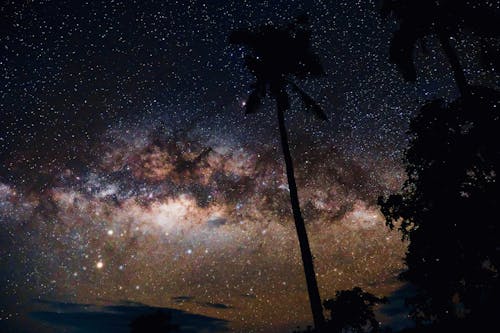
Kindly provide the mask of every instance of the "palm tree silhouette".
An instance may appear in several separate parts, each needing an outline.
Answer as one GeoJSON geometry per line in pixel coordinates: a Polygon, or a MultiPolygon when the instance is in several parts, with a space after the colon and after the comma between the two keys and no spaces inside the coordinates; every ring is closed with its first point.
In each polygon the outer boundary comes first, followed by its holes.
{"type": "Polygon", "coordinates": [[[488,6],[485,1],[470,2],[463,0],[384,0],[382,8],[382,14],[385,18],[392,13],[399,23],[399,28],[393,33],[390,49],[390,62],[396,64],[404,79],[413,83],[416,79],[416,71],[414,61],[414,51],[418,43],[425,49],[425,37],[433,35],[438,37],[441,47],[451,66],[456,83],[462,96],[467,96],[470,90],[456,51],[450,42],[450,38],[465,29],[469,30],[482,37],[498,37],[500,33],[498,22],[498,13],[488,6]]]}
{"type": "Polygon", "coordinates": [[[321,327],[324,323],[324,316],[313,264],[313,259],[303,218],[301,212],[294,172],[294,168],[289,146],[285,124],[285,112],[290,108],[290,103],[287,88],[290,88],[297,93],[307,109],[320,119],[327,120],[326,116],[318,104],[292,81],[292,77],[301,78],[322,76],[324,72],[317,55],[311,50],[310,31],[306,27],[307,17],[303,16],[286,26],[263,25],[254,30],[239,30],[232,32],[229,39],[230,43],[242,45],[248,48],[250,52],[245,58],[245,65],[255,77],[256,81],[251,85],[252,90],[245,105],[247,114],[256,112],[269,91],[271,97],[275,99],[276,103],[279,128],[290,194],[291,205],[300,247],[314,323],[316,327],[321,327]]]}

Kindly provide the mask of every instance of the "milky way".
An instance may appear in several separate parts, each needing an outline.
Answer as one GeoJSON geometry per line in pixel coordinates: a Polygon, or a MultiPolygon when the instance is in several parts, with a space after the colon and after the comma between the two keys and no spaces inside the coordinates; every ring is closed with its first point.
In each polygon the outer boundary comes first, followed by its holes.
{"type": "MultiPolygon", "coordinates": [[[[306,323],[309,319],[307,296],[297,241],[289,204],[288,190],[279,152],[275,147],[265,145],[253,149],[240,147],[225,140],[213,139],[201,144],[196,138],[178,134],[162,135],[137,130],[124,134],[109,130],[99,148],[101,157],[90,171],[83,173],[67,168],[53,181],[51,187],[35,194],[17,193],[15,189],[5,184],[0,187],[2,222],[17,246],[16,257],[30,268],[24,281],[16,281],[15,291],[21,294],[83,302],[116,302],[126,299],[162,306],[175,307],[230,320],[233,328],[287,327],[306,323]]],[[[325,297],[337,290],[358,285],[379,293],[389,292],[400,269],[404,247],[397,234],[387,231],[372,194],[389,190],[388,183],[380,183],[380,179],[393,178],[393,187],[399,183],[393,176],[401,172],[397,166],[367,170],[354,161],[349,161],[332,148],[316,147],[306,154],[298,148],[297,176],[321,291],[325,297]]]]}

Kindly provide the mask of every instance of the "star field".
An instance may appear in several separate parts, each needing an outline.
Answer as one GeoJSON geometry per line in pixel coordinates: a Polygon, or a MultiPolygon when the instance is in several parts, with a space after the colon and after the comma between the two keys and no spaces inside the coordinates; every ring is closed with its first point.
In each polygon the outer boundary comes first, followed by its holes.
{"type": "MultiPolygon", "coordinates": [[[[269,100],[258,115],[244,115],[244,102],[249,91],[250,76],[242,65],[243,49],[227,44],[230,30],[267,23],[282,24],[305,12],[310,16],[314,45],[328,74],[324,79],[300,83],[324,108],[330,122],[320,123],[302,114],[300,102],[293,100],[287,120],[300,197],[312,248],[322,298],[331,297],[337,290],[359,286],[383,296],[397,289],[405,247],[397,233],[388,231],[376,204],[377,197],[398,189],[405,179],[400,160],[405,147],[408,122],[421,103],[438,95],[451,98],[458,93],[441,52],[435,51],[417,56],[417,67],[423,73],[415,85],[406,84],[387,60],[390,35],[396,23],[380,19],[377,1],[208,1],[18,1],[1,4],[0,61],[0,245],[0,320],[14,322],[23,318],[23,306],[34,299],[55,299],[86,304],[110,304],[124,300],[175,308],[228,320],[231,329],[242,332],[287,330],[311,322],[299,250],[291,213],[273,105],[269,100]]],[[[484,69],[472,65],[477,53],[464,51],[470,43],[455,41],[471,80],[498,84],[484,69]]]]}
{"type": "MultiPolygon", "coordinates": [[[[234,329],[261,329],[265,320],[279,327],[308,320],[307,301],[293,222],[290,212],[285,174],[280,169],[278,152],[266,145],[253,149],[238,148],[215,140],[203,147],[197,139],[145,136],[143,130],[124,134],[109,132],[112,141],[103,143],[107,149],[94,170],[80,174],[67,168],[46,192],[25,196],[6,184],[1,188],[2,214],[10,243],[16,250],[12,260],[21,261],[32,270],[22,279],[9,286],[8,292],[18,291],[19,282],[27,287],[20,295],[67,299],[85,303],[126,299],[164,306],[177,306],[188,310],[234,321],[234,329]],[[184,168],[185,162],[194,160],[203,155],[196,165],[184,168]],[[222,310],[209,304],[224,304],[222,310]],[[37,244],[36,250],[29,244],[37,244]]],[[[358,285],[385,290],[384,280],[393,280],[400,268],[403,246],[398,235],[387,230],[370,193],[387,190],[386,184],[354,162],[347,162],[332,148],[317,147],[300,153],[309,156],[297,170],[300,192],[316,259],[318,276],[323,292],[358,285]]],[[[400,168],[380,171],[380,179],[395,177],[400,168]]]]}

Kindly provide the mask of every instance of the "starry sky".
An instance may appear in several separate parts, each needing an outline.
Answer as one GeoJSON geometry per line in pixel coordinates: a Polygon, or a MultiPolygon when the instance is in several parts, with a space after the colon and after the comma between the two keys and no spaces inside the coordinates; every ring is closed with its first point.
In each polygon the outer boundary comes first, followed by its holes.
{"type": "MultiPolygon", "coordinates": [[[[244,104],[252,78],[243,66],[244,49],[226,43],[231,30],[268,23],[282,24],[305,12],[309,15],[314,45],[328,74],[324,78],[298,83],[324,107],[330,121],[321,123],[305,115],[294,98],[287,119],[300,196],[323,299],[334,295],[334,291],[359,286],[379,295],[389,295],[400,286],[395,276],[402,270],[405,247],[397,233],[389,232],[377,207],[376,197],[396,191],[405,179],[401,158],[407,143],[407,123],[423,102],[440,95],[452,99],[457,93],[447,64],[431,39],[429,53],[416,57],[420,77],[416,84],[405,83],[388,60],[389,41],[396,22],[381,20],[376,1],[7,1],[0,4],[0,326],[16,332],[33,329],[50,332],[50,327],[26,319],[40,301],[53,300],[77,304],[110,305],[125,301],[176,309],[224,320],[231,331],[279,332],[311,323],[305,283],[290,206],[273,103],[268,101],[257,115],[244,115],[244,104]]],[[[492,78],[476,64],[475,40],[455,41],[471,82],[491,82],[492,78]]]]}

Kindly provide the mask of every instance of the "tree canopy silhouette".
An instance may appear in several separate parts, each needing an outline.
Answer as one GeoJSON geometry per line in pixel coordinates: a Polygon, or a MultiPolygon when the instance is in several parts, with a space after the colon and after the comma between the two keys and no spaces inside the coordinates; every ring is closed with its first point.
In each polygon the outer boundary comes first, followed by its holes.
{"type": "Polygon", "coordinates": [[[393,14],[400,23],[391,40],[390,58],[407,81],[415,81],[417,76],[414,61],[415,48],[419,42],[425,51],[425,38],[436,35],[451,67],[462,97],[449,105],[438,99],[425,105],[410,126],[411,142],[405,156],[408,179],[400,193],[379,200],[388,225],[393,228],[397,225],[404,238],[411,241],[405,258],[408,269],[400,277],[417,285],[419,293],[409,301],[413,309],[411,314],[418,323],[432,323],[440,325],[460,318],[471,318],[477,322],[486,322],[493,309],[498,309],[498,302],[488,295],[498,291],[498,228],[496,221],[490,218],[499,199],[497,176],[500,150],[497,146],[500,138],[499,109],[500,100],[498,91],[469,85],[451,40],[467,31],[480,38],[482,51],[481,58],[483,66],[496,70],[497,61],[494,56],[498,51],[498,40],[500,36],[499,11],[487,1],[443,0],[385,0],[382,9],[383,16],[393,14]]]}
{"type": "MultiPolygon", "coordinates": [[[[414,82],[417,76],[414,59],[416,45],[420,43],[422,50],[426,50],[425,37],[437,36],[441,46],[451,66],[455,80],[462,96],[468,95],[468,84],[463,69],[456,51],[451,43],[450,38],[455,36],[467,29],[480,37],[500,37],[500,26],[498,22],[500,18],[500,14],[486,1],[446,0],[439,1],[433,0],[384,0],[382,8],[382,14],[385,18],[391,14],[399,21],[399,27],[393,34],[390,47],[390,62],[395,64],[405,80],[414,82]]],[[[490,54],[494,52],[490,50],[490,54]]]]}
{"type": "Polygon", "coordinates": [[[313,260],[304,221],[301,212],[294,172],[293,162],[290,151],[285,123],[285,113],[290,107],[289,95],[288,90],[290,89],[298,94],[306,109],[322,120],[327,120],[326,115],[317,103],[293,81],[294,77],[300,79],[318,77],[324,75],[324,71],[318,57],[313,51],[311,45],[311,33],[307,26],[307,16],[301,16],[295,21],[285,26],[263,25],[253,30],[246,29],[234,31],[229,38],[230,43],[243,45],[247,49],[248,53],[245,58],[245,64],[247,68],[255,77],[255,81],[251,85],[252,90],[246,102],[246,113],[255,113],[261,105],[263,99],[269,94],[276,102],[278,121],[282,147],[283,151],[290,194],[291,204],[301,252],[315,327],[321,327],[324,323],[324,316],[313,264],[313,260]]]}
{"type": "Polygon", "coordinates": [[[378,331],[379,327],[379,323],[376,319],[373,311],[373,307],[378,304],[385,303],[386,299],[377,297],[357,287],[352,288],[354,289],[337,291],[334,298],[325,300],[323,304],[325,308],[330,311],[330,319],[327,323],[325,332],[341,332],[345,330],[352,332],[378,331]]]}
{"type": "Polygon", "coordinates": [[[500,308],[498,299],[500,258],[500,231],[497,214],[500,201],[500,185],[497,178],[500,172],[500,93],[487,88],[471,87],[471,95],[447,104],[440,100],[433,101],[423,107],[419,114],[410,124],[411,143],[405,155],[407,179],[400,193],[379,199],[388,227],[398,227],[404,238],[410,241],[406,256],[407,270],[400,277],[418,286],[418,295],[408,300],[413,309],[411,314],[418,323],[441,323],[462,318],[472,318],[477,323],[491,322],[495,320],[494,312],[500,308]]]}

